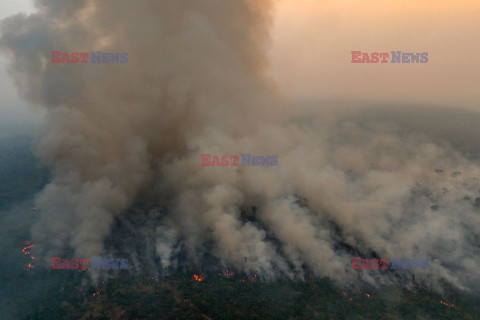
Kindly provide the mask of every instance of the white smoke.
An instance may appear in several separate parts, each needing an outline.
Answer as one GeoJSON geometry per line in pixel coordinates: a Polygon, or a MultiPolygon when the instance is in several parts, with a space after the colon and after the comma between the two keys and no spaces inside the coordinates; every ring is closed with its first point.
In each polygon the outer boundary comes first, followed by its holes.
{"type": "MultiPolygon", "coordinates": [[[[453,147],[422,134],[403,130],[386,121],[363,122],[357,117],[325,106],[322,111],[308,111],[282,101],[265,72],[271,2],[254,0],[186,0],[136,1],[134,5],[127,0],[82,1],[37,0],[38,13],[29,16],[17,15],[3,21],[0,45],[12,60],[11,71],[20,91],[27,100],[48,109],[47,124],[37,144],[40,158],[54,169],[53,179],[38,196],[36,201],[42,216],[31,232],[46,258],[59,255],[67,248],[74,248],[77,257],[100,256],[104,250],[104,241],[111,234],[114,220],[122,215],[140,199],[152,206],[166,207],[156,228],[155,252],[164,268],[175,264],[179,251],[185,250],[188,261],[195,265],[207,253],[239,271],[258,274],[267,279],[283,276],[302,279],[308,269],[318,276],[327,276],[343,284],[357,282],[358,272],[350,269],[352,256],[429,258],[429,269],[417,271],[417,280],[435,289],[444,281],[460,288],[468,287],[479,275],[478,235],[480,231],[480,216],[473,203],[479,192],[480,166],[453,147]],[[278,167],[202,167],[200,154],[219,155],[279,155],[278,167]],[[51,64],[50,59],[53,50],[65,52],[128,52],[128,64],[51,64]]],[[[374,270],[363,274],[363,281],[373,284],[396,282],[393,275],[374,270]]]]}

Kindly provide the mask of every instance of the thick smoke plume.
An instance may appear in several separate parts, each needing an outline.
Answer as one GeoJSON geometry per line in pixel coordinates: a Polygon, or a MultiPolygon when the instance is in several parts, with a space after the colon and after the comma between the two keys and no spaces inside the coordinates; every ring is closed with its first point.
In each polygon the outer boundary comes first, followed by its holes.
{"type": "MultiPolygon", "coordinates": [[[[114,231],[115,223],[145,207],[156,208],[155,219],[138,213],[138,226],[131,224],[132,232],[148,232],[158,269],[177,266],[181,257],[193,265],[199,265],[205,256],[213,257],[222,266],[270,279],[285,277],[301,279],[310,271],[317,276],[327,276],[347,285],[358,281],[358,271],[350,269],[352,256],[389,258],[396,257],[429,259],[429,269],[416,271],[416,281],[436,290],[445,282],[460,288],[472,287],[472,279],[478,279],[480,219],[474,200],[479,196],[480,166],[445,142],[438,141],[425,134],[396,127],[388,120],[369,121],[326,106],[314,111],[283,103],[265,72],[272,2],[264,0],[182,0],[136,1],[36,0],[38,13],[29,16],[17,15],[3,21],[0,46],[12,59],[11,70],[20,92],[27,100],[48,110],[45,129],[38,139],[38,153],[42,160],[53,168],[53,179],[35,199],[42,216],[31,232],[45,259],[60,255],[71,247],[76,257],[105,256],[105,241],[114,231]],[[279,155],[279,167],[202,167],[200,154],[220,155],[279,155]],[[52,50],[67,52],[128,52],[128,64],[51,64],[52,50]]],[[[411,279],[408,274],[364,270],[362,280],[372,285],[411,279]]]]}

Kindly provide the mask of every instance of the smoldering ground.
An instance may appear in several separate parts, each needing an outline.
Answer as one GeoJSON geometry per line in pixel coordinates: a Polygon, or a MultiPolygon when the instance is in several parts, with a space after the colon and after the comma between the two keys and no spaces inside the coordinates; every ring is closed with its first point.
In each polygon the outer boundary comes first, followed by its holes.
{"type": "MultiPolygon", "coordinates": [[[[359,109],[321,103],[310,109],[285,101],[265,72],[272,2],[268,1],[136,1],[134,9],[125,1],[64,1],[38,0],[36,14],[13,16],[3,21],[0,46],[11,59],[11,73],[23,98],[47,110],[46,125],[37,142],[37,155],[54,170],[52,180],[35,199],[42,216],[32,229],[33,240],[37,245],[36,255],[47,260],[72,248],[78,257],[102,256],[110,248],[118,225],[149,243],[142,249],[130,244],[126,249],[133,258],[142,255],[158,271],[185,262],[200,266],[206,255],[221,266],[271,279],[282,277],[302,279],[306,272],[329,277],[345,286],[358,282],[358,273],[350,268],[351,255],[429,259],[429,269],[417,271],[416,281],[435,290],[441,290],[444,282],[459,288],[475,288],[474,279],[478,279],[480,215],[474,201],[479,196],[479,168],[474,147],[458,144],[464,131],[476,132],[475,127],[464,127],[459,131],[448,125],[432,126],[426,115],[424,124],[417,116],[424,111],[412,111],[399,117],[389,106],[366,114],[359,109]],[[279,155],[279,167],[202,167],[200,154],[238,154],[279,155]],[[67,52],[128,52],[129,62],[124,64],[50,64],[52,50],[67,52]]],[[[411,286],[410,277],[372,271],[363,273],[362,282],[377,285],[401,281],[411,286]]]]}

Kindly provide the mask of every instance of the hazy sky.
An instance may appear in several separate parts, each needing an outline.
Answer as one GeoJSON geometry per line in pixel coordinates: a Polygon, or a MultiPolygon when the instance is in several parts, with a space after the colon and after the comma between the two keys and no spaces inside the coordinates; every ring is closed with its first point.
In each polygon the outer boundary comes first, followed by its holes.
{"type": "MultiPolygon", "coordinates": [[[[21,101],[14,87],[13,82],[8,75],[6,70],[7,62],[6,56],[0,55],[0,117],[5,114],[12,114],[13,110],[17,114],[21,113],[23,115],[27,111],[25,107],[26,103],[21,101]]],[[[0,2],[0,21],[7,17],[19,13],[30,13],[34,11],[34,8],[30,0],[17,0],[13,1],[4,1],[0,2]]]]}
{"type": "Polygon", "coordinates": [[[388,0],[278,0],[276,26],[273,33],[274,45],[272,52],[272,72],[284,91],[293,96],[308,98],[359,98],[377,100],[428,102],[433,104],[458,105],[480,108],[480,65],[479,61],[480,43],[480,0],[388,0]],[[425,64],[351,64],[351,51],[355,50],[366,52],[389,52],[394,49],[409,52],[429,52],[429,62],[425,64]]]}
{"type": "MultiPolygon", "coordinates": [[[[287,95],[295,98],[332,99],[357,99],[414,102],[461,106],[480,109],[480,67],[478,54],[480,47],[480,2],[476,0],[427,0],[278,0],[275,15],[275,24],[272,35],[271,64],[270,72],[287,95]],[[364,52],[389,52],[393,50],[412,52],[429,52],[429,62],[425,64],[351,64],[351,53],[354,49],[364,52]]],[[[6,61],[3,55],[0,59],[0,115],[8,109],[22,105],[5,70],[6,61]]],[[[33,6],[30,0],[0,1],[0,19],[19,12],[33,12],[33,6]]]]}

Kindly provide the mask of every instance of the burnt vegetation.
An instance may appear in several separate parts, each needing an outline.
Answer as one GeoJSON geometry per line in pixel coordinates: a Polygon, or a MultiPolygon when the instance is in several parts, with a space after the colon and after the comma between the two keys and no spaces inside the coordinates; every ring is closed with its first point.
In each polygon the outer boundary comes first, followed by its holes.
{"type": "Polygon", "coordinates": [[[478,319],[480,312],[478,298],[467,294],[451,293],[447,299],[420,289],[412,291],[399,287],[388,287],[351,292],[341,290],[327,279],[310,278],[303,282],[280,280],[273,282],[261,282],[242,276],[226,276],[222,274],[209,274],[201,281],[196,280],[192,274],[179,271],[163,280],[147,275],[131,276],[125,273],[107,282],[100,282],[97,286],[85,285],[85,273],[65,273],[55,276],[58,284],[46,290],[42,298],[30,303],[32,310],[27,315],[23,314],[17,319],[196,319],[478,319]]]}

